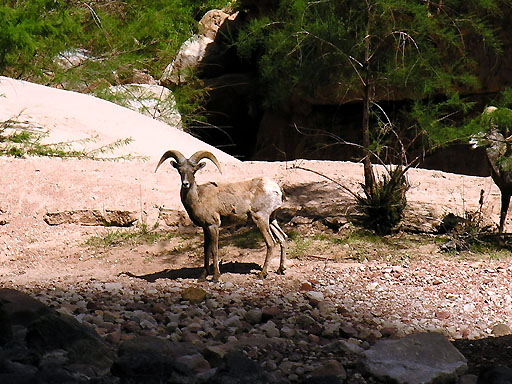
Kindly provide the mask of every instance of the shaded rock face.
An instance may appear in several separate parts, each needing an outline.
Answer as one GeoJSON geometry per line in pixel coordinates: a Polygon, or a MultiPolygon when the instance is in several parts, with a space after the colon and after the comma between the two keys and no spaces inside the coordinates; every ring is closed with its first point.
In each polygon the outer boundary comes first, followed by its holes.
{"type": "MultiPolygon", "coordinates": [[[[313,105],[304,100],[293,102],[283,109],[264,112],[258,125],[256,139],[252,154],[252,159],[274,161],[272,160],[288,161],[296,159],[308,159],[354,161],[359,161],[362,157],[362,152],[355,146],[343,142],[360,144],[362,140],[360,128],[362,117],[361,105],[354,103],[343,105],[313,105]]],[[[469,144],[455,144],[426,155],[422,153],[422,148],[411,148],[408,153],[410,160],[419,157],[419,166],[423,168],[476,176],[490,176],[490,170],[484,149],[473,150],[469,144]]],[[[394,162],[398,159],[387,158],[383,156],[382,160],[394,162]]],[[[391,114],[392,105],[387,105],[390,109],[391,114]]]]}
{"type": "Polygon", "coordinates": [[[126,342],[121,345],[118,351],[118,356],[112,367],[112,373],[123,380],[128,380],[135,383],[157,383],[168,382],[193,383],[194,381],[187,366],[175,360],[182,352],[174,344],[169,341],[155,337],[145,337],[141,336],[133,339],[126,342]]]}
{"type": "MultiPolygon", "coordinates": [[[[211,90],[205,106],[209,125],[194,127],[194,132],[203,140],[245,160],[291,160],[300,158],[313,159],[346,160],[360,159],[360,152],[353,146],[337,145],[333,135],[350,142],[361,144],[359,128],[362,120],[362,108],[359,102],[344,103],[340,102],[339,89],[335,86],[325,87],[319,91],[318,95],[300,96],[295,95],[275,110],[265,110],[261,105],[262,90],[258,88],[258,72],[256,58],[251,62],[241,62],[236,53],[236,48],[231,44],[238,31],[247,19],[269,14],[278,7],[279,2],[274,0],[259,1],[243,0],[240,8],[246,10],[235,17],[221,17],[217,14],[205,15],[204,19],[215,26],[217,32],[201,32],[206,42],[196,62],[199,76],[211,90]]],[[[469,146],[457,145],[437,152],[422,160],[421,167],[471,175],[488,176],[489,170],[482,152],[472,152],[469,146]]],[[[466,43],[475,53],[478,65],[478,75],[484,96],[501,90],[502,85],[512,82],[512,54],[497,56],[479,43],[471,40],[466,43]]],[[[503,29],[499,36],[505,39],[504,50],[508,51],[512,45],[506,43],[512,35],[512,26],[502,22],[510,16],[510,10],[506,10],[504,15],[492,22],[503,29]]],[[[424,155],[420,151],[408,153],[410,159],[424,155]]]]}
{"type": "Polygon", "coordinates": [[[87,382],[87,377],[107,377],[114,355],[94,330],[81,324],[73,317],[58,313],[25,294],[11,289],[0,289],[0,383],[78,383],[87,382]]]}

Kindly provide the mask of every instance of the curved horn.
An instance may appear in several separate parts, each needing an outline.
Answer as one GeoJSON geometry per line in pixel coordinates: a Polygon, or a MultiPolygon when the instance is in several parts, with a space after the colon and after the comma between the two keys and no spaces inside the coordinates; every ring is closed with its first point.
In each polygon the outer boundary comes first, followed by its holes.
{"type": "Polygon", "coordinates": [[[175,150],[167,150],[162,156],[157,165],[155,169],[155,173],[158,170],[159,166],[169,158],[171,157],[181,164],[182,162],[186,160],[186,158],[179,151],[175,150]]]}
{"type": "Polygon", "coordinates": [[[206,158],[212,161],[218,169],[221,174],[222,174],[222,172],[220,164],[216,158],[212,153],[208,151],[202,150],[203,151],[198,151],[193,154],[189,159],[189,161],[194,162],[192,163],[197,164],[201,159],[206,158]]]}

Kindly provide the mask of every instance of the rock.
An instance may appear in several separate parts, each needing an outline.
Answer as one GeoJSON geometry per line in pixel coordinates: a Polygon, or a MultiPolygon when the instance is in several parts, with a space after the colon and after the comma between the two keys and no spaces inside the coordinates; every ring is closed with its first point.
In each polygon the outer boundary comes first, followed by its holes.
{"type": "Polygon", "coordinates": [[[159,85],[151,84],[126,84],[110,87],[109,91],[114,95],[119,97],[113,99],[118,104],[143,114],[152,118],[163,122],[173,127],[181,129],[181,115],[177,109],[175,100],[173,95],[169,89],[159,85]]]}
{"type": "Polygon", "coordinates": [[[205,300],[206,296],[206,291],[200,288],[194,287],[191,287],[184,289],[182,293],[182,299],[188,301],[189,301],[193,304],[197,304],[200,303],[205,300]]]}
{"type": "Polygon", "coordinates": [[[323,219],[323,223],[329,228],[337,232],[342,227],[348,224],[349,221],[348,221],[346,217],[342,216],[337,216],[333,217],[327,217],[323,219]]]}
{"type": "Polygon", "coordinates": [[[300,291],[312,291],[313,289],[313,287],[311,283],[309,282],[303,282],[300,287],[300,291]]]}
{"type": "Polygon", "coordinates": [[[225,21],[225,20],[229,18],[233,19],[236,18],[237,14],[231,15],[221,10],[214,9],[205,13],[199,22],[199,26],[198,31],[199,35],[207,37],[214,40],[216,36],[219,29],[225,21]]]}
{"type": "Polygon", "coordinates": [[[347,325],[341,325],[340,328],[341,335],[348,338],[351,337],[357,337],[358,333],[358,332],[353,326],[347,325]]]}
{"type": "Polygon", "coordinates": [[[325,345],[323,348],[324,351],[338,353],[341,351],[351,353],[357,355],[363,354],[364,350],[354,339],[348,339],[355,341],[350,341],[341,339],[325,345]]]}
{"type": "Polygon", "coordinates": [[[0,330],[2,346],[0,356],[0,382],[17,384],[26,383],[86,383],[85,377],[103,382],[113,382],[109,370],[113,360],[114,354],[90,326],[82,325],[73,317],[61,314],[23,293],[9,289],[0,289],[0,327],[5,328],[0,330]]]}
{"type": "Polygon", "coordinates": [[[205,358],[210,364],[211,366],[218,367],[222,365],[225,356],[231,347],[229,344],[224,344],[222,345],[208,346],[204,349],[203,354],[205,358]]]}
{"type": "Polygon", "coordinates": [[[226,354],[224,358],[222,367],[220,367],[214,377],[210,379],[209,384],[244,384],[248,383],[255,384],[267,384],[272,381],[267,373],[263,368],[240,352],[236,351],[231,351],[226,354]]]}
{"type": "Polygon", "coordinates": [[[315,369],[311,372],[311,378],[317,378],[317,380],[311,382],[319,382],[331,383],[342,382],[347,376],[345,369],[337,360],[328,360],[320,366],[315,369]],[[319,381],[322,377],[324,381],[319,381]]]}
{"type": "Polygon", "coordinates": [[[437,333],[420,333],[409,335],[399,340],[378,340],[374,346],[363,352],[363,358],[362,362],[367,372],[381,380],[389,380],[399,383],[441,383],[453,381],[461,374],[467,370],[467,360],[448,340],[445,336],[437,333]]]}
{"type": "Polygon", "coordinates": [[[323,336],[329,338],[333,338],[339,335],[340,331],[340,327],[339,324],[335,323],[330,323],[325,325],[322,334],[323,336]]]}
{"type": "Polygon", "coordinates": [[[205,55],[208,46],[215,41],[210,37],[198,35],[194,35],[184,42],[177,54],[175,58],[165,69],[160,80],[160,83],[165,86],[170,87],[182,84],[187,82],[191,71],[197,67],[205,55]]]}
{"type": "Polygon", "coordinates": [[[20,325],[27,326],[41,316],[52,312],[51,310],[39,301],[21,292],[11,289],[4,288],[0,290],[0,297],[1,309],[3,313],[4,322],[8,322],[13,325],[20,325]]]}
{"type": "Polygon", "coordinates": [[[262,325],[261,328],[265,333],[268,337],[273,338],[278,337],[280,336],[280,332],[276,325],[273,321],[269,320],[269,321],[262,325]]]}
{"type": "Polygon", "coordinates": [[[435,312],[436,319],[437,318],[441,320],[444,320],[450,318],[451,314],[449,311],[441,310],[439,310],[435,312]]]}
{"type": "Polygon", "coordinates": [[[209,371],[211,368],[209,362],[199,353],[194,353],[194,354],[176,357],[176,361],[184,365],[197,374],[201,372],[209,371]]]}
{"type": "Polygon", "coordinates": [[[457,384],[477,384],[478,377],[476,375],[470,374],[466,374],[462,376],[461,376],[458,381],[457,384]]]}
{"type": "Polygon", "coordinates": [[[278,318],[282,313],[281,309],[278,307],[272,306],[274,307],[267,306],[262,308],[262,317],[261,321],[265,322],[271,319],[278,318]]]}
{"type": "Polygon", "coordinates": [[[262,310],[258,309],[259,308],[255,308],[248,311],[247,311],[244,317],[246,321],[253,325],[255,324],[259,324],[262,320],[263,314],[262,310]]]}
{"type": "Polygon", "coordinates": [[[43,219],[48,225],[77,224],[87,226],[109,226],[128,227],[132,225],[137,219],[134,212],[119,210],[108,210],[103,211],[87,209],[81,209],[83,210],[78,210],[55,212],[49,212],[44,215],[43,219]]]}
{"type": "Polygon", "coordinates": [[[490,366],[482,369],[478,377],[477,384],[508,384],[512,383],[512,369],[508,367],[494,366],[490,366]]]}
{"type": "Polygon", "coordinates": [[[319,303],[318,301],[317,307],[319,311],[319,313],[323,318],[327,318],[333,313],[335,309],[333,304],[327,301],[320,301],[319,303]]]}
{"type": "Polygon", "coordinates": [[[0,346],[4,345],[5,344],[12,339],[13,335],[13,333],[11,321],[8,314],[3,308],[3,304],[0,300],[0,346]]]}
{"type": "Polygon", "coordinates": [[[314,376],[306,379],[300,382],[302,384],[343,384],[343,380],[334,375],[327,375],[323,376],[314,376]]]}
{"type": "Polygon", "coordinates": [[[232,25],[237,18],[238,12],[231,15],[221,10],[210,10],[201,19],[198,26],[199,34],[193,36],[183,43],[175,58],[165,69],[160,80],[161,84],[167,87],[172,87],[187,82],[191,73],[197,68],[203,68],[208,69],[210,63],[212,67],[222,66],[226,52],[230,50],[229,43],[226,48],[218,42],[218,32],[222,27],[228,35],[232,33],[231,28],[224,29],[223,26],[228,24],[232,25]]]}
{"type": "Polygon", "coordinates": [[[497,337],[505,336],[511,334],[512,332],[511,328],[508,325],[504,324],[496,324],[492,329],[492,334],[497,337]]]}
{"type": "Polygon", "coordinates": [[[89,364],[104,369],[111,366],[113,359],[113,354],[96,332],[88,327],[81,324],[74,318],[70,316],[52,312],[38,318],[29,325],[26,336],[26,341],[28,346],[42,353],[44,353],[59,349],[66,351],[69,359],[69,364],[89,364]]]}
{"type": "Polygon", "coordinates": [[[312,306],[318,306],[319,303],[324,301],[324,296],[322,292],[313,291],[309,291],[305,294],[309,301],[312,306]]]}
{"type": "Polygon", "coordinates": [[[112,366],[111,371],[114,375],[121,378],[122,382],[139,383],[148,383],[175,382],[187,384],[195,383],[195,378],[193,370],[185,364],[176,360],[177,356],[184,356],[189,352],[180,345],[161,338],[148,336],[143,336],[132,339],[121,344],[118,351],[118,357],[112,366]]]}

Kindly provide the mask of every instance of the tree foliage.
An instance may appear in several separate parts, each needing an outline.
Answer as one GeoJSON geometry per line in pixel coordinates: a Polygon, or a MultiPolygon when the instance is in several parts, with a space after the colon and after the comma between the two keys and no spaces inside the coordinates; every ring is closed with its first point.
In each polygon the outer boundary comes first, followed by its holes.
{"type": "Polygon", "coordinates": [[[415,101],[408,114],[409,128],[437,143],[460,137],[459,127],[449,126],[451,115],[469,111],[471,103],[459,96],[460,91],[469,92],[478,88],[477,63],[470,46],[483,46],[498,53],[502,50],[489,19],[499,14],[501,5],[509,0],[482,0],[471,2],[459,0],[447,0],[440,2],[400,0],[322,0],[318,1],[300,0],[281,1],[273,14],[253,21],[240,36],[238,43],[239,53],[245,58],[258,59],[267,107],[277,106],[284,101],[297,97],[310,100],[325,96],[325,92],[335,90],[338,103],[359,100],[363,106],[361,125],[365,182],[363,186],[365,196],[359,200],[377,205],[373,212],[396,205],[388,196],[401,196],[406,185],[404,179],[393,184],[384,179],[376,183],[371,159],[379,154],[371,151],[384,147],[379,143],[372,143],[372,138],[387,136],[374,133],[383,129],[394,133],[393,124],[385,115],[379,101],[407,99],[415,101]]]}
{"type": "Polygon", "coordinates": [[[132,76],[134,69],[146,72],[157,78],[172,59],[182,43],[196,31],[198,19],[211,8],[222,8],[228,4],[229,0],[157,0],[153,1],[145,0],[132,1],[110,0],[82,1],[78,0],[9,0],[0,5],[0,19],[3,25],[0,31],[0,74],[47,83],[60,83],[69,88],[75,88],[80,81],[89,85],[99,79],[103,79],[112,84],[121,83],[132,76]],[[90,59],[77,66],[63,70],[55,65],[57,55],[67,51],[85,50],[90,55],[90,59]]]}
{"type": "Polygon", "coordinates": [[[259,68],[265,87],[267,105],[275,105],[297,93],[306,97],[313,97],[327,87],[336,85],[340,102],[363,98],[365,71],[370,71],[369,77],[374,100],[409,98],[416,100],[429,96],[478,86],[475,70],[476,61],[466,48],[469,41],[475,39],[498,52],[501,48],[488,18],[499,12],[500,1],[474,1],[449,0],[438,3],[401,0],[368,0],[364,1],[348,0],[341,1],[327,0],[322,1],[290,0],[281,2],[273,14],[253,21],[242,33],[238,41],[239,53],[246,58],[259,58],[259,68]]]}

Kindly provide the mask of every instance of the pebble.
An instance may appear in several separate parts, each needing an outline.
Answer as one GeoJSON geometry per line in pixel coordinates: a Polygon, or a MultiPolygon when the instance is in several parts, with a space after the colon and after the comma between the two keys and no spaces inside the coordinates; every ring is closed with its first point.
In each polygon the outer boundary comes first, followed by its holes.
{"type": "MultiPolygon", "coordinates": [[[[380,317],[372,317],[370,309],[365,316],[351,310],[354,306],[367,306],[368,296],[352,294],[340,295],[338,286],[343,283],[343,279],[326,270],[324,277],[319,272],[314,279],[297,283],[295,290],[269,289],[270,280],[257,280],[242,290],[233,282],[197,283],[193,280],[165,280],[149,283],[129,279],[104,283],[94,282],[84,283],[83,289],[68,293],[66,287],[47,293],[43,300],[51,305],[76,317],[80,322],[94,326],[110,344],[118,344],[137,335],[153,334],[177,342],[187,342],[215,352],[215,358],[205,360],[200,356],[187,357],[184,361],[188,365],[199,367],[210,374],[214,359],[221,360],[225,353],[235,346],[243,347],[244,354],[264,366],[265,370],[289,381],[300,382],[311,376],[320,376],[324,373],[333,374],[345,382],[347,374],[345,367],[353,367],[358,358],[375,340],[409,333],[421,327],[441,327],[441,320],[448,320],[453,308],[463,306],[465,313],[474,309],[474,303],[462,304],[462,296],[448,293],[443,295],[443,302],[453,306],[440,305],[424,323],[406,319],[400,314],[387,314],[383,309],[380,317]],[[379,327],[362,326],[369,320],[379,321],[379,327]]],[[[380,289],[387,282],[373,278],[361,284],[361,292],[380,289]]],[[[392,267],[386,272],[390,279],[409,273],[409,269],[392,267]]],[[[506,324],[496,324],[491,333],[497,336],[502,332],[512,332],[506,324]]],[[[480,327],[491,332],[489,323],[483,322],[480,327]]],[[[356,375],[348,368],[352,378],[356,375]]]]}

